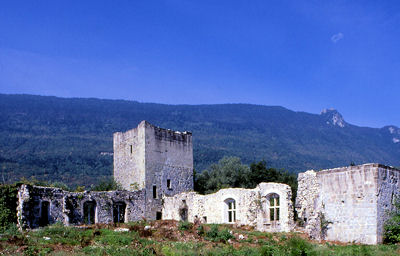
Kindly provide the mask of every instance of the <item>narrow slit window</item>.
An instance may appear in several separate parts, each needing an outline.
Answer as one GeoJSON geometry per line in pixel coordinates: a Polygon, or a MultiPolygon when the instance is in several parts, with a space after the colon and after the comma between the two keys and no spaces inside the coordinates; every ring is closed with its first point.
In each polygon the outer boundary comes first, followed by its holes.
{"type": "Polygon", "coordinates": [[[133,154],[133,145],[130,145],[130,154],[133,154]]]}
{"type": "Polygon", "coordinates": [[[155,186],[153,186],[153,198],[156,199],[157,197],[157,187],[155,186]]]}
{"type": "Polygon", "coordinates": [[[171,180],[169,179],[167,179],[167,189],[172,189],[171,184],[171,180]]]}

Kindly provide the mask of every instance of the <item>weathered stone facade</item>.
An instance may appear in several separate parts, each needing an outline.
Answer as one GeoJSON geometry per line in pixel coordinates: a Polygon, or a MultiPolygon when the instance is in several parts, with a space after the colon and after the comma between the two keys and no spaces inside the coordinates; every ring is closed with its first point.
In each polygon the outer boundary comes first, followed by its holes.
{"type": "Polygon", "coordinates": [[[86,191],[81,193],[75,192],[69,192],[56,188],[22,185],[19,190],[18,195],[19,202],[17,210],[18,223],[21,228],[35,228],[58,222],[68,225],[75,225],[101,223],[124,222],[141,220],[145,213],[145,190],[140,190],[132,192],[128,191],[90,192],[86,191]]]}
{"type": "Polygon", "coordinates": [[[330,241],[353,242],[368,244],[382,243],[384,223],[388,216],[388,212],[393,210],[393,203],[396,197],[400,196],[400,170],[377,164],[363,164],[365,165],[354,166],[324,170],[318,172],[312,171],[308,171],[304,173],[300,173],[298,177],[298,191],[296,201],[296,208],[299,218],[305,222],[305,230],[313,239],[325,239],[330,241]]]}
{"type": "MultiPolygon", "coordinates": [[[[255,189],[226,188],[210,195],[201,195],[193,191],[193,159],[192,136],[190,132],[177,132],[154,126],[143,120],[136,128],[124,133],[114,133],[114,179],[123,186],[123,191],[73,193],[54,188],[21,185],[18,194],[18,223],[21,228],[33,228],[57,222],[61,222],[67,225],[137,221],[143,219],[162,219],[187,220],[191,222],[216,223],[227,223],[252,226],[261,231],[274,232],[288,232],[294,228],[294,213],[291,198],[292,191],[288,185],[275,183],[260,183],[255,189]]],[[[400,170],[377,164],[361,165],[325,170],[319,172],[309,171],[299,174],[296,207],[299,219],[304,222],[304,230],[311,238],[335,241],[375,244],[382,242],[384,223],[393,207],[394,200],[400,196],[400,170]]]]}
{"type": "Polygon", "coordinates": [[[145,189],[146,205],[146,217],[150,219],[155,219],[160,217],[162,204],[161,200],[163,196],[172,196],[179,193],[193,190],[193,155],[192,134],[189,132],[181,132],[160,128],[152,125],[146,121],[142,121],[137,128],[128,131],[124,133],[119,132],[114,134],[114,178],[126,190],[132,191],[138,189],[145,189]]]}
{"type": "Polygon", "coordinates": [[[119,132],[114,134],[114,179],[123,186],[124,191],[71,193],[60,189],[22,185],[19,191],[18,219],[21,228],[32,228],[57,222],[61,222],[67,225],[82,224],[86,222],[97,223],[122,222],[139,220],[143,218],[152,219],[161,219],[162,198],[166,196],[172,196],[179,193],[193,190],[193,159],[192,136],[190,132],[179,132],[161,128],[152,125],[143,120],[136,128],[123,133],[119,132]]]}
{"type": "Polygon", "coordinates": [[[261,231],[275,232],[290,231],[293,227],[293,208],[291,200],[291,190],[288,185],[276,183],[260,183],[256,188],[252,189],[232,188],[222,189],[215,193],[206,195],[201,195],[195,192],[187,192],[178,194],[172,197],[165,197],[163,207],[163,219],[186,220],[191,222],[200,221],[204,223],[222,223],[253,226],[261,231]]]}

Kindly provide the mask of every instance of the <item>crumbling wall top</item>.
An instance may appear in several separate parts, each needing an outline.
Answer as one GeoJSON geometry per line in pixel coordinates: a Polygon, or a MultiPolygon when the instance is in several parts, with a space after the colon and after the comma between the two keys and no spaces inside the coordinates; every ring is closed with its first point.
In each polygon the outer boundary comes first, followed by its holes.
{"type": "MultiPolygon", "coordinates": [[[[367,163],[365,164],[358,165],[352,166],[340,167],[322,170],[320,171],[316,171],[316,175],[322,175],[334,173],[359,170],[370,168],[382,168],[396,171],[400,172],[400,170],[392,166],[387,166],[382,164],[374,163],[367,163]]],[[[313,171],[315,170],[311,170],[309,171],[313,171]]],[[[301,172],[299,175],[302,174],[301,172]]]]}

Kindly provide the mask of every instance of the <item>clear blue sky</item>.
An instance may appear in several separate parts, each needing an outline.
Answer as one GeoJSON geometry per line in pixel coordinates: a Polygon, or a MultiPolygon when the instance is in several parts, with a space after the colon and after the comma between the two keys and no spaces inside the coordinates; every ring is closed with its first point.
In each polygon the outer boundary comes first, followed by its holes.
{"type": "Polygon", "coordinates": [[[155,1],[112,1],[10,0],[1,2],[0,15],[0,93],[23,93],[69,97],[90,97],[176,104],[249,103],[267,105],[280,105],[293,110],[318,113],[324,108],[337,108],[348,122],[363,126],[380,127],[391,124],[400,126],[400,1],[286,1],[278,0],[264,1],[179,0],[155,1]]]}

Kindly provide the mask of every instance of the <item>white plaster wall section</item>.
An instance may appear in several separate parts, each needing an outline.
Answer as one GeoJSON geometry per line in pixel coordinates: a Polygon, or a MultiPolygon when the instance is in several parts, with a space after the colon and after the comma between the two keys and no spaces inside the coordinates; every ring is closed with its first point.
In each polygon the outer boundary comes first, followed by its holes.
{"type": "MultiPolygon", "coordinates": [[[[272,183],[262,183],[254,189],[230,188],[226,189],[222,189],[212,194],[204,195],[200,195],[194,192],[181,193],[171,197],[164,197],[163,212],[163,219],[168,219],[181,220],[177,209],[184,199],[188,207],[188,220],[193,222],[196,217],[205,222],[209,223],[224,224],[229,223],[227,200],[235,200],[235,209],[229,209],[235,211],[236,217],[236,221],[231,221],[235,224],[240,225],[248,225],[253,226],[259,230],[266,231],[290,231],[293,225],[293,209],[291,201],[291,192],[290,187],[284,184],[272,183]],[[280,198],[280,224],[278,229],[274,230],[268,229],[264,229],[263,225],[259,225],[259,216],[263,206],[260,200],[271,194],[277,194],[280,198]]],[[[269,209],[266,209],[264,204],[264,210],[269,211],[269,209]]]]}
{"type": "MultiPolygon", "coordinates": [[[[293,207],[291,199],[291,190],[289,186],[284,184],[274,183],[260,183],[255,189],[260,191],[258,192],[261,196],[262,203],[261,207],[264,212],[269,211],[269,203],[268,201],[271,195],[276,194],[279,196],[279,200],[280,204],[279,206],[280,216],[279,224],[280,226],[279,230],[282,231],[289,232],[293,227],[293,207]]],[[[268,224],[270,221],[270,219],[266,219],[268,224]]],[[[266,217],[269,218],[269,212],[266,217]]],[[[262,223],[265,225],[267,223],[262,223]]]]}

